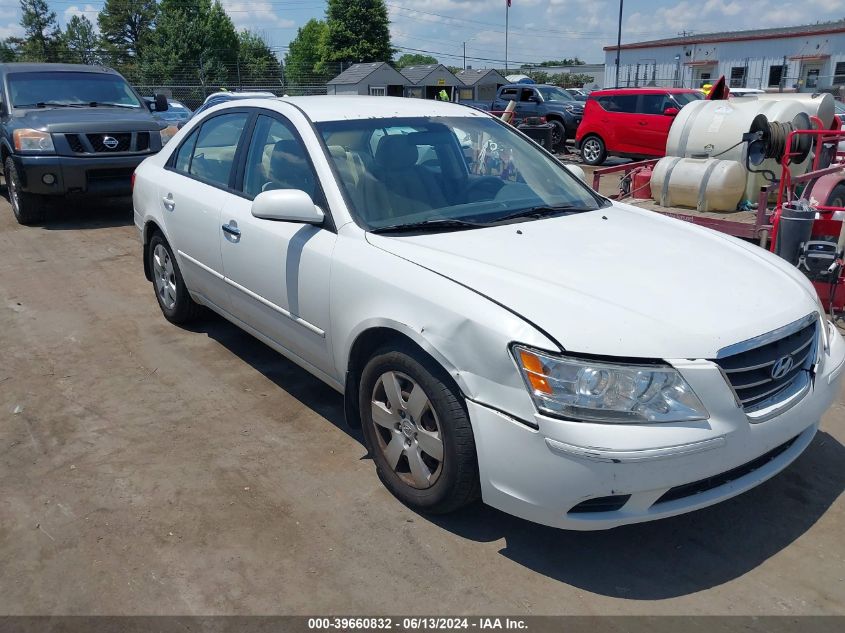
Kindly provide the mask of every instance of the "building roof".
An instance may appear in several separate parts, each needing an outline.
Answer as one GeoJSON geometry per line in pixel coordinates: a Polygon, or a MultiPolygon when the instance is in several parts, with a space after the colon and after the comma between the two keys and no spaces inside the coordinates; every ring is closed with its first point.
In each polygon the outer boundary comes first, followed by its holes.
{"type": "MultiPolygon", "coordinates": [[[[812,35],[821,35],[845,32],[845,20],[840,20],[807,25],[738,31],[729,31],[698,34],[625,44],[620,47],[624,50],[632,49],[713,43],[733,41],[741,41],[798,37],[812,35]]],[[[605,51],[615,51],[616,46],[604,46],[605,51]]]]}
{"type": "Polygon", "coordinates": [[[333,85],[340,84],[344,85],[353,84],[358,84],[367,77],[385,66],[389,67],[391,71],[399,73],[391,66],[386,62],[375,62],[371,63],[362,63],[354,64],[344,71],[326,83],[333,85]]]}
{"type": "Polygon", "coordinates": [[[444,64],[436,64],[420,65],[405,67],[400,71],[405,78],[413,84],[417,85],[423,82],[428,76],[437,71],[441,70],[446,73],[455,77],[444,64]]]}
{"type": "Polygon", "coordinates": [[[258,107],[283,110],[280,106],[284,103],[294,104],[313,122],[335,121],[378,118],[411,117],[476,117],[489,118],[489,114],[478,109],[454,103],[434,100],[379,96],[353,96],[321,95],[317,96],[286,97],[274,99],[257,99],[233,102],[215,107],[216,112],[229,107],[258,107]]]}
{"type": "Polygon", "coordinates": [[[507,82],[506,78],[497,71],[493,69],[467,69],[459,71],[455,74],[465,85],[471,86],[481,82],[480,80],[489,78],[491,81],[483,83],[501,83],[503,84],[507,82]]]}

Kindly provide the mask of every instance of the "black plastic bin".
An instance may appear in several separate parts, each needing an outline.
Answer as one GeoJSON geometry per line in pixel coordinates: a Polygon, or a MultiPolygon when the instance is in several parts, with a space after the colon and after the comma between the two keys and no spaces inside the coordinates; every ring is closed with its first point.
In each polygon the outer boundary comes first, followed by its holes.
{"type": "Polygon", "coordinates": [[[539,123],[535,124],[529,121],[517,125],[518,129],[551,153],[553,150],[553,125],[546,123],[539,123]]]}

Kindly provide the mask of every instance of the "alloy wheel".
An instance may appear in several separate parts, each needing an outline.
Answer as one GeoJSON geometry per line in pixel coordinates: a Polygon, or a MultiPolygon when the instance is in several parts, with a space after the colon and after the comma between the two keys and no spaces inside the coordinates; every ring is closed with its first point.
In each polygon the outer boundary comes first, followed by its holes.
{"type": "Polygon", "coordinates": [[[599,142],[594,139],[589,139],[582,145],[582,155],[584,159],[589,162],[597,161],[601,153],[601,148],[599,142]]]}
{"type": "Polygon", "coordinates": [[[443,443],[440,423],[428,396],[420,385],[402,372],[389,371],[382,374],[376,381],[371,398],[371,413],[378,443],[388,465],[404,483],[416,489],[426,489],[434,485],[442,472],[443,458],[443,443]]]}
{"type": "Polygon", "coordinates": [[[170,254],[163,244],[156,244],[153,254],[153,276],[158,296],[162,304],[166,309],[171,310],[176,306],[176,284],[174,266],[170,254]]]}

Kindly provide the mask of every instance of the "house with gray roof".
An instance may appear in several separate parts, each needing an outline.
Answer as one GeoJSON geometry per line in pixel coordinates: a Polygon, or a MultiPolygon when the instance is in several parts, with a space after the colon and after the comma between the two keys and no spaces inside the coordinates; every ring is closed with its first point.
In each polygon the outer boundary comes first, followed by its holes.
{"type": "Polygon", "coordinates": [[[410,97],[430,99],[437,99],[441,90],[445,90],[450,97],[450,100],[455,101],[458,95],[456,89],[463,87],[463,83],[442,64],[429,64],[403,68],[401,72],[405,79],[405,96],[410,97]]]}
{"type": "Polygon", "coordinates": [[[499,87],[508,83],[507,79],[497,71],[493,69],[467,69],[456,72],[455,76],[466,86],[459,89],[459,97],[461,101],[473,100],[478,101],[488,101],[492,102],[495,98],[499,87]]]}
{"type": "Polygon", "coordinates": [[[387,96],[403,96],[407,79],[390,65],[386,62],[376,62],[354,64],[327,83],[327,93],[331,95],[364,95],[387,96]]]}

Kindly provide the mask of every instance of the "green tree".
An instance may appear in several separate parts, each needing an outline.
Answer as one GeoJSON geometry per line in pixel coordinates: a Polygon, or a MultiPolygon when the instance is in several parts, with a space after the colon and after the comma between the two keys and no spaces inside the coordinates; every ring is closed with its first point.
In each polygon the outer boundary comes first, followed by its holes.
{"type": "Polygon", "coordinates": [[[406,53],[399,57],[395,64],[396,68],[400,69],[412,66],[438,64],[438,60],[430,55],[406,53]]]}
{"type": "Polygon", "coordinates": [[[70,60],[79,63],[94,64],[99,62],[99,42],[92,23],[86,16],[73,15],[67,24],[64,35],[64,44],[67,50],[70,60]]]}
{"type": "Polygon", "coordinates": [[[238,35],[238,52],[237,63],[238,87],[249,86],[265,86],[269,83],[276,84],[280,82],[282,73],[282,68],[278,58],[261,36],[248,30],[243,30],[238,35]]]}
{"type": "Polygon", "coordinates": [[[155,0],[106,0],[102,9],[98,15],[97,20],[103,42],[105,46],[109,51],[115,65],[125,64],[141,57],[146,46],[150,44],[158,10],[155,0]]]}
{"type": "Polygon", "coordinates": [[[573,58],[565,58],[561,60],[547,60],[540,63],[539,66],[547,67],[554,66],[562,66],[583,65],[586,63],[577,57],[573,58]]]}
{"type": "Polygon", "coordinates": [[[296,86],[300,86],[323,83],[332,77],[320,66],[321,56],[321,45],[327,29],[325,22],[315,19],[311,19],[297,30],[296,37],[290,42],[288,51],[285,56],[284,61],[286,83],[296,86]]]}
{"type": "Polygon", "coordinates": [[[18,45],[13,38],[0,40],[0,63],[15,62],[18,58],[18,45]]]}
{"type": "Polygon", "coordinates": [[[390,41],[389,22],[387,10],[384,0],[327,0],[326,19],[327,28],[322,42],[321,63],[322,68],[328,71],[333,63],[351,63],[389,61],[393,57],[394,51],[390,41]]]}
{"type": "Polygon", "coordinates": [[[159,12],[151,43],[142,59],[145,82],[164,83],[198,80],[207,89],[215,89],[237,83],[237,67],[238,35],[231,20],[217,0],[162,0],[159,5],[159,12]]]}
{"type": "Polygon", "coordinates": [[[26,61],[35,61],[58,62],[62,41],[62,34],[57,22],[56,13],[50,9],[45,0],[20,0],[20,7],[22,14],[20,23],[24,30],[24,37],[19,40],[22,58],[26,61]]]}

